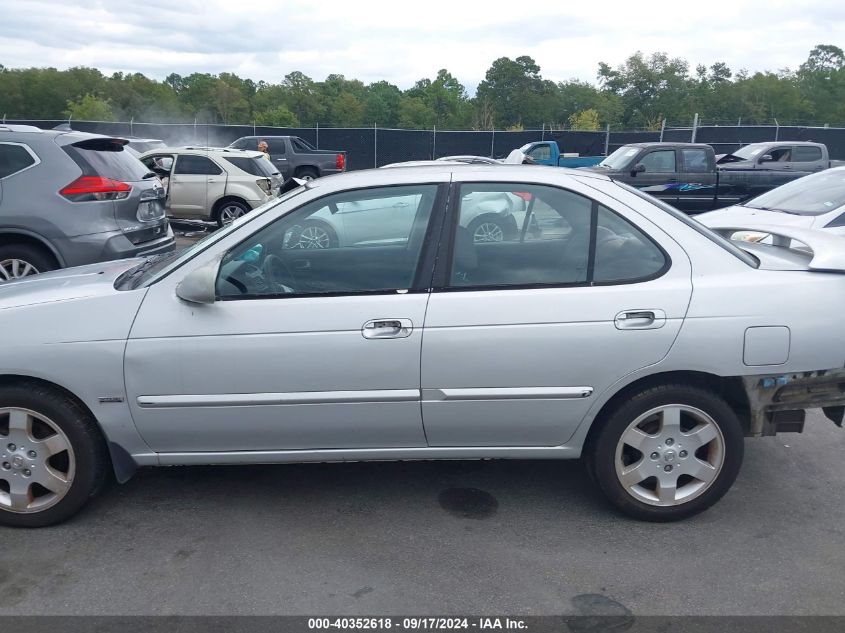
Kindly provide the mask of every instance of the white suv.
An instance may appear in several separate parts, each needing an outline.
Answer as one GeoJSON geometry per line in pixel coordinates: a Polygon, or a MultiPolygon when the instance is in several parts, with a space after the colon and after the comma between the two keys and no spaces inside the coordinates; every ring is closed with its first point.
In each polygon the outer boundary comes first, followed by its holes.
{"type": "Polygon", "coordinates": [[[264,153],[223,148],[196,147],[161,148],[142,153],[140,158],[143,163],[160,177],[167,191],[166,207],[169,217],[185,219],[212,220],[223,226],[277,196],[283,180],[281,175],[264,153]]]}

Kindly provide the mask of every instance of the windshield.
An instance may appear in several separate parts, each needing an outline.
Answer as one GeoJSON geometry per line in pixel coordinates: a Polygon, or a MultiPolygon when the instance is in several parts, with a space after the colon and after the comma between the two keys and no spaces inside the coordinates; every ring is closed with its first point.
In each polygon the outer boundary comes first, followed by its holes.
{"type": "Polygon", "coordinates": [[[737,157],[746,160],[751,160],[762,153],[765,148],[765,145],[753,144],[741,148],[731,154],[737,157]]]}
{"type": "Polygon", "coordinates": [[[751,267],[757,268],[759,264],[757,259],[728,240],[694,219],[664,202],[624,183],[615,182],[620,186],[641,198],[655,205],[676,219],[682,222],[700,234],[724,249],[751,267]]]}
{"type": "Polygon", "coordinates": [[[845,205],[845,169],[834,169],[806,176],[790,182],[765,193],[741,205],[749,208],[769,210],[809,216],[821,215],[845,205]]]}
{"type": "Polygon", "coordinates": [[[264,212],[302,193],[307,190],[307,186],[300,186],[271,201],[218,230],[207,235],[183,250],[150,257],[140,264],[119,277],[115,285],[116,289],[123,290],[134,289],[146,284],[153,283],[190,259],[210,245],[222,239],[243,225],[253,220],[264,212]]]}
{"type": "Polygon", "coordinates": [[[640,147],[624,146],[616,150],[599,163],[600,166],[616,170],[622,170],[627,166],[635,155],[639,153],[640,147]]]}

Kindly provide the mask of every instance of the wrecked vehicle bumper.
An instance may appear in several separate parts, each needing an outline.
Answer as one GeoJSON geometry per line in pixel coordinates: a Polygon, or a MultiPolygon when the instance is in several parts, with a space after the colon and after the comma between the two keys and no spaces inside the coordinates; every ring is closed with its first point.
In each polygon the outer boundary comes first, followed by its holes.
{"type": "Polygon", "coordinates": [[[834,422],[837,426],[842,427],[845,414],[845,369],[835,369],[796,373],[744,376],[742,380],[750,406],[749,416],[750,420],[749,431],[750,436],[765,436],[774,435],[779,432],[803,432],[806,409],[821,408],[827,418],[834,422]]]}

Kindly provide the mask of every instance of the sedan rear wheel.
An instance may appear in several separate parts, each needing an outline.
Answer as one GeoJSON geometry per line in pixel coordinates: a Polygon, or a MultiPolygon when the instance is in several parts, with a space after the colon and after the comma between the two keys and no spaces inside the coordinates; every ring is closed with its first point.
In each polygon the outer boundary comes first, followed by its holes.
{"type": "Polygon", "coordinates": [[[592,468],[597,482],[613,505],[622,511],[637,518],[655,521],[667,521],[681,519],[702,511],[717,501],[730,487],[738,474],[743,454],[743,439],[741,427],[735,413],[721,398],[701,388],[681,385],[666,385],[645,390],[631,397],[611,414],[593,443],[592,468]]]}

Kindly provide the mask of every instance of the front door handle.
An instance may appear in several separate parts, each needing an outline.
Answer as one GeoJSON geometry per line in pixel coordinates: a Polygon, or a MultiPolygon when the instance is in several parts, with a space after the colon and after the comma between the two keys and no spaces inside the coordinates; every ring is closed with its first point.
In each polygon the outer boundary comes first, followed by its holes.
{"type": "Polygon", "coordinates": [[[363,326],[361,330],[363,337],[369,339],[400,338],[404,338],[409,337],[414,328],[410,319],[392,318],[384,318],[367,321],[363,326]]]}
{"type": "Polygon", "coordinates": [[[616,315],[614,322],[617,329],[656,329],[662,327],[666,321],[665,311],[654,309],[637,310],[626,310],[616,315]]]}

